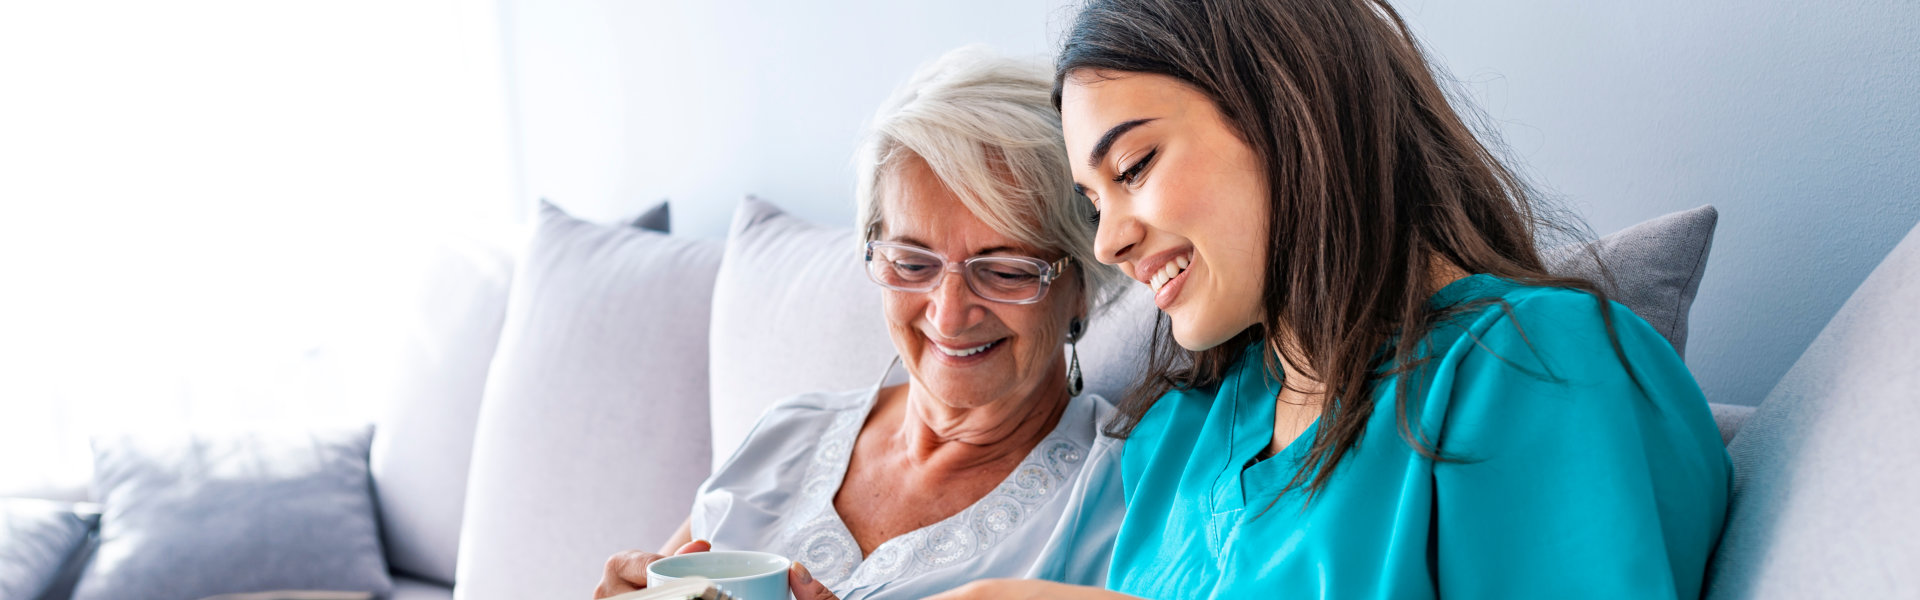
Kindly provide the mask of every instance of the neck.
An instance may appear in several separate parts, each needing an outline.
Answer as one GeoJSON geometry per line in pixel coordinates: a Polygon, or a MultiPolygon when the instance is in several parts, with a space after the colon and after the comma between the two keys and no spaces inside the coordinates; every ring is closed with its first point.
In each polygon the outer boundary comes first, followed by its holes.
{"type": "MultiPolygon", "coordinates": [[[[1288,358],[1290,353],[1296,356],[1302,355],[1296,340],[1290,339],[1275,343],[1271,349],[1276,355],[1281,366],[1284,379],[1283,390],[1298,392],[1306,398],[1316,403],[1324,393],[1324,386],[1322,382],[1306,375],[1305,370],[1288,358]],[[1282,351],[1282,344],[1292,352],[1282,351]]],[[[1430,296],[1450,284],[1471,274],[1442,256],[1435,254],[1428,257],[1428,270],[1429,274],[1426,294],[1430,296]]]]}
{"type": "Polygon", "coordinates": [[[1057,374],[1048,378],[1023,397],[1007,398],[972,407],[958,408],[927,396],[917,384],[908,384],[902,426],[892,441],[912,465],[933,469],[963,470],[987,464],[1020,461],[1053,430],[1062,416],[1069,400],[1064,374],[1057,374]]]}

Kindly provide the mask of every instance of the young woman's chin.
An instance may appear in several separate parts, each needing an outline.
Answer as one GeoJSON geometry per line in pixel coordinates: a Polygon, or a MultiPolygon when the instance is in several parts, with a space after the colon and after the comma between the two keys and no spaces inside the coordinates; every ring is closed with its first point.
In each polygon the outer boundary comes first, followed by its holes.
{"type": "Polygon", "coordinates": [[[1181,347],[1192,352],[1199,352],[1219,346],[1245,330],[1248,326],[1208,321],[1195,315],[1185,315],[1177,312],[1169,314],[1172,337],[1181,347]]]}

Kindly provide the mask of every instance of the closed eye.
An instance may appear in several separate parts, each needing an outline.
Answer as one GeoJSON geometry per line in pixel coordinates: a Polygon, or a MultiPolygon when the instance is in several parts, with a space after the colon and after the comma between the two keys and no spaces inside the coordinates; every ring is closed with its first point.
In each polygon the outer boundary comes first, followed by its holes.
{"type": "Polygon", "coordinates": [[[1129,185],[1134,185],[1137,181],[1140,175],[1157,155],[1157,149],[1149,152],[1139,160],[1116,176],[1112,181],[1129,185]]]}

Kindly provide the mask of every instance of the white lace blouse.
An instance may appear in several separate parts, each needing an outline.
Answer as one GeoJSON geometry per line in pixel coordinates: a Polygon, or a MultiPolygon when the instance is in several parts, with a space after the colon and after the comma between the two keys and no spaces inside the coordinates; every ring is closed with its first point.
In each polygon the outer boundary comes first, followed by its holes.
{"type": "Polygon", "coordinates": [[[799,562],[843,600],[921,598],[983,578],[1034,578],[1101,587],[1105,584],[1112,546],[1124,509],[1119,470],[1121,442],[1097,433],[1114,409],[1105,399],[1089,394],[1073,398],[1058,425],[999,486],[958,514],[884,542],[865,558],[832,503],[847,470],[854,442],[883,383],[857,391],[806,394],[780,401],[768,409],[741,447],[700,489],[690,518],[693,537],[710,541],[717,550],[757,550],[782,554],[799,562]]]}

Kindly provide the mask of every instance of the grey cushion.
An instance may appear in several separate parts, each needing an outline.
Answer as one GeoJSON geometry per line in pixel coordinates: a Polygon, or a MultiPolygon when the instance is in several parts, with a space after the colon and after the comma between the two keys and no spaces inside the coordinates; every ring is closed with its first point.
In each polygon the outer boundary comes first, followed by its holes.
{"type": "Polygon", "coordinates": [[[631,226],[650,231],[665,233],[671,233],[671,219],[669,202],[663,199],[655,205],[645,210],[630,221],[631,226]]]}
{"type": "Polygon", "coordinates": [[[42,593],[38,600],[67,600],[71,598],[82,574],[88,565],[98,545],[98,526],[101,514],[101,506],[90,502],[79,502],[72,505],[72,512],[89,525],[85,542],[71,553],[55,578],[42,593]]]}
{"type": "Polygon", "coordinates": [[[536,229],[515,273],[505,326],[489,375],[476,429],[455,590],[465,600],[579,597],[599,579],[606,557],[623,549],[658,547],[688,516],[695,490],[709,472],[706,345],[712,286],[721,253],[719,242],[678,238],[622,226],[602,226],[573,218],[551,205],[543,205],[536,229]]]}
{"type": "Polygon", "coordinates": [[[76,513],[72,504],[43,500],[0,498],[0,599],[31,600],[38,597],[55,582],[70,557],[83,547],[98,519],[97,513],[76,513]]]}
{"type": "MultiPolygon", "coordinates": [[[[737,208],[714,294],[711,365],[714,460],[725,461],[744,439],[764,409],[774,401],[800,393],[857,388],[873,384],[896,354],[882,314],[881,290],[867,278],[854,228],[816,225],[790,215],[769,202],[749,197],[737,208]]],[[[1129,285],[1121,297],[1102,314],[1093,315],[1078,350],[1088,391],[1113,398],[1134,382],[1155,312],[1145,286],[1129,285]]]]}
{"type": "Polygon", "coordinates": [[[1920,511],[1915,508],[1920,486],[1920,403],[1915,401],[1920,382],[1920,288],[1920,231],[1917,227],[1862,284],[1748,420],[1730,448],[1735,467],[1734,492],[1729,519],[1711,570],[1709,598],[1920,598],[1920,511]]]}
{"type": "Polygon", "coordinates": [[[431,244],[406,293],[406,328],[395,329],[380,361],[384,374],[371,391],[382,409],[372,450],[372,466],[387,557],[393,570],[449,585],[453,582],[472,442],[487,374],[504,320],[513,264],[507,245],[478,236],[448,236],[431,244]]]}
{"type": "Polygon", "coordinates": [[[1708,205],[1651,219],[1596,240],[1593,246],[1601,260],[1612,272],[1613,284],[1609,287],[1593,261],[1593,253],[1582,251],[1583,246],[1564,246],[1547,251],[1545,257],[1551,272],[1588,278],[1602,284],[1613,298],[1632,310],[1669,340],[1677,353],[1684,357],[1688,330],[1688,316],[1704,271],[1717,222],[1717,209],[1708,205]]]}
{"type": "Polygon", "coordinates": [[[172,434],[160,433],[101,436],[94,438],[96,492],[104,504],[99,547],[73,595],[77,600],[101,600],[130,598],[193,599],[220,594],[292,589],[332,590],[387,594],[391,585],[380,546],[368,466],[371,427],[332,430],[172,434]]]}

